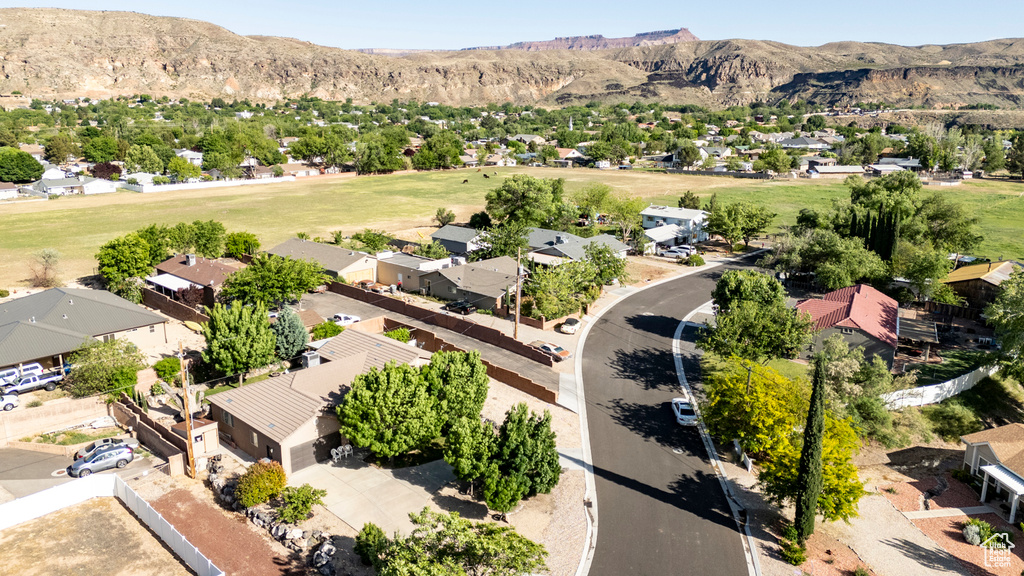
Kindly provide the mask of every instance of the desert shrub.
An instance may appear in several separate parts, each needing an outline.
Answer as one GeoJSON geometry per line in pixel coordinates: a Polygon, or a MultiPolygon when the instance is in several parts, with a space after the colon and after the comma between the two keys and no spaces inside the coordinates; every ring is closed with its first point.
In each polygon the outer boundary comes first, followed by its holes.
{"type": "MultiPolygon", "coordinates": [[[[166,357],[160,360],[153,365],[154,370],[159,378],[165,382],[173,382],[180,374],[181,367],[180,358],[172,356],[166,357]]],[[[152,393],[157,394],[157,392],[152,393]]]]}
{"type": "Polygon", "coordinates": [[[9,296],[10,294],[9,290],[4,289],[0,289],[0,298],[5,298],[9,296]]]}
{"type": "Polygon", "coordinates": [[[970,484],[972,480],[971,474],[967,470],[960,468],[951,470],[951,475],[954,479],[967,484],[970,484]]]}
{"type": "Polygon", "coordinates": [[[977,547],[981,542],[980,528],[976,525],[968,523],[965,523],[962,531],[966,542],[977,547]]]}
{"type": "Polygon", "coordinates": [[[945,440],[951,442],[957,442],[961,436],[979,431],[984,427],[977,415],[969,408],[954,399],[943,402],[936,406],[930,406],[923,409],[924,414],[932,423],[934,432],[945,440]]]}
{"type": "Polygon", "coordinates": [[[312,330],[312,340],[320,340],[332,337],[337,335],[344,331],[344,328],[329,320],[314,326],[312,330]]]}
{"type": "Polygon", "coordinates": [[[403,328],[397,328],[383,333],[385,337],[391,338],[403,343],[408,343],[411,339],[411,334],[408,328],[401,327],[403,328]]]}
{"type": "Polygon", "coordinates": [[[282,466],[277,462],[272,461],[268,462],[258,462],[250,466],[248,470],[239,478],[236,490],[236,497],[241,504],[248,508],[268,501],[272,498],[282,493],[286,484],[286,476],[282,466]]]}
{"type": "Polygon", "coordinates": [[[284,505],[278,509],[278,514],[281,520],[289,523],[296,524],[308,518],[313,505],[323,505],[323,497],[327,494],[326,490],[316,489],[307,483],[299,487],[286,487],[283,492],[282,497],[284,505]]]}
{"type": "Polygon", "coordinates": [[[686,265],[693,267],[705,265],[705,261],[701,255],[697,254],[693,254],[686,259],[686,265]]]}
{"type": "Polygon", "coordinates": [[[39,407],[43,405],[43,401],[37,399],[33,400],[27,404],[27,407],[30,408],[39,407]]]}
{"type": "Polygon", "coordinates": [[[863,567],[858,567],[853,571],[853,576],[871,576],[870,572],[865,568],[863,567]]]}
{"type": "Polygon", "coordinates": [[[966,541],[973,545],[981,545],[997,534],[1005,534],[1006,542],[1012,542],[1013,538],[1012,532],[997,530],[988,522],[975,518],[971,518],[961,524],[963,533],[966,541]]]}
{"type": "Polygon", "coordinates": [[[779,542],[780,546],[780,556],[787,562],[797,567],[806,561],[806,547],[800,544],[796,528],[792,525],[787,525],[784,529],[779,542]]]}
{"type": "Polygon", "coordinates": [[[365,523],[362,529],[360,530],[355,539],[354,551],[360,558],[364,565],[378,564],[381,550],[387,544],[388,540],[383,530],[373,523],[365,523]]]}
{"type": "Polygon", "coordinates": [[[163,386],[159,382],[155,382],[151,387],[150,394],[156,396],[161,395],[165,393],[163,386]]]}

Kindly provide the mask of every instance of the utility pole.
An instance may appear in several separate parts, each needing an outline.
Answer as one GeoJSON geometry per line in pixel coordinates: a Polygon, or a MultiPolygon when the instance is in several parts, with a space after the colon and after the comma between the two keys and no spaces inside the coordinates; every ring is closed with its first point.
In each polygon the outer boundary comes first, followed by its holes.
{"type": "Polygon", "coordinates": [[[196,478],[196,474],[193,444],[193,432],[192,417],[190,403],[190,390],[188,382],[182,343],[179,340],[180,376],[182,380],[183,400],[183,408],[185,413],[186,435],[186,443],[188,466],[188,473],[191,478],[196,478]]]}
{"type": "Polygon", "coordinates": [[[520,319],[521,282],[522,276],[520,263],[521,259],[521,248],[517,248],[517,261],[516,298],[516,305],[514,325],[514,339],[518,340],[518,330],[520,319]]]}

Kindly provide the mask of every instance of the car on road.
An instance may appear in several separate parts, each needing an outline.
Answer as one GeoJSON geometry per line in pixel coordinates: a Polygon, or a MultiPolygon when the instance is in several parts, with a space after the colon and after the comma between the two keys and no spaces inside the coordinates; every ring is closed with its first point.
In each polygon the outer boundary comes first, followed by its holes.
{"type": "Polygon", "coordinates": [[[559,346],[553,343],[540,341],[534,341],[529,345],[549,355],[556,361],[563,361],[571,357],[571,353],[559,346]]]}
{"type": "Polygon", "coordinates": [[[581,320],[573,318],[568,318],[560,325],[560,331],[565,334],[575,334],[578,330],[581,325],[581,320]]]}
{"type": "Polygon", "coordinates": [[[75,454],[74,459],[76,460],[84,458],[101,449],[107,446],[126,445],[130,447],[133,451],[138,448],[139,442],[132,438],[125,439],[115,438],[103,438],[81,449],[75,454]]]}
{"type": "Polygon", "coordinates": [[[40,375],[44,372],[42,366],[38,363],[24,364],[20,370],[16,367],[0,370],[0,385],[4,385],[12,383],[22,377],[30,375],[40,375]]]}
{"type": "Polygon", "coordinates": [[[678,424],[683,425],[696,425],[698,420],[696,412],[690,398],[687,396],[673,398],[672,403],[672,409],[678,424]]]}
{"type": "Polygon", "coordinates": [[[343,313],[335,313],[332,318],[335,323],[340,326],[344,327],[358,322],[362,319],[358,316],[345,314],[343,313]]]}
{"type": "Polygon", "coordinates": [[[443,307],[446,310],[464,315],[468,315],[476,311],[477,307],[469,302],[464,300],[449,303],[443,307]]]}
{"type": "Polygon", "coordinates": [[[3,386],[3,394],[18,394],[35,390],[42,388],[48,391],[53,391],[56,387],[58,382],[63,379],[64,375],[60,372],[37,375],[28,375],[16,380],[9,384],[3,386]]]}
{"type": "Polygon", "coordinates": [[[102,447],[86,457],[76,460],[66,470],[70,477],[84,477],[94,473],[113,468],[123,468],[134,459],[134,451],[128,444],[114,444],[102,447]]]}
{"type": "Polygon", "coordinates": [[[19,405],[19,396],[16,394],[5,394],[0,397],[0,408],[4,411],[8,411],[12,410],[19,405]]]}
{"type": "Polygon", "coordinates": [[[687,257],[697,253],[696,248],[689,245],[680,245],[660,251],[659,255],[666,257],[687,257]]]}

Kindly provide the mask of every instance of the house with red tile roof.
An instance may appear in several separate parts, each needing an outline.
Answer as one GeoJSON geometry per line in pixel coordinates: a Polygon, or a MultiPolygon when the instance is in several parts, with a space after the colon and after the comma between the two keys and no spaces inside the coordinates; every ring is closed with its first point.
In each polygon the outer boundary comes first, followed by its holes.
{"type": "Polygon", "coordinates": [[[837,290],[824,295],[821,299],[809,299],[798,302],[796,309],[809,314],[817,332],[814,340],[813,351],[821,350],[822,342],[833,334],[839,334],[853,347],[862,346],[867,357],[876,354],[891,366],[898,343],[899,327],[898,304],[896,300],[867,285],[862,284],[837,290]]]}

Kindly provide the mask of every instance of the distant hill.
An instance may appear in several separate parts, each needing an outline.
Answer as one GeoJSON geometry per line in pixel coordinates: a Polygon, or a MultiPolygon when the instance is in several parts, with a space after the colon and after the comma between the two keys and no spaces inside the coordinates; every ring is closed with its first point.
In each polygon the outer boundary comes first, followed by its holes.
{"type": "Polygon", "coordinates": [[[851,104],[859,101],[934,107],[979,103],[1019,109],[1024,101],[1024,40],[1010,39],[969,44],[908,46],[840,41],[816,47],[798,47],[775,42],[744,40],[658,42],[683,36],[684,30],[635,36],[648,45],[598,49],[577,48],[615,39],[564,39],[565,49],[518,49],[415,52],[397,56],[336,49],[288,38],[237,35],[219,26],[197,20],[150,16],[136,13],[10,8],[0,10],[0,93],[50,99],[83,96],[94,98],[136,94],[203,99],[218,97],[268,102],[305,94],[331,100],[353,99],[357,103],[413,99],[461,106],[508,102],[547,105],[577,104],[593,101],[691,103],[716,108],[753,102],[803,99],[824,104],[851,104]]]}
{"type": "Polygon", "coordinates": [[[520,50],[529,51],[552,50],[601,50],[677,43],[699,41],[699,39],[686,28],[679,29],[641,33],[631,37],[615,38],[606,38],[601,35],[559,37],[549,41],[537,41],[519,42],[504,46],[467,48],[463,50],[520,50]]]}

